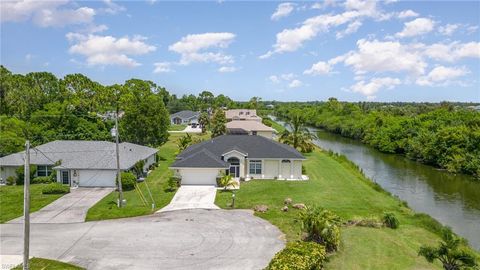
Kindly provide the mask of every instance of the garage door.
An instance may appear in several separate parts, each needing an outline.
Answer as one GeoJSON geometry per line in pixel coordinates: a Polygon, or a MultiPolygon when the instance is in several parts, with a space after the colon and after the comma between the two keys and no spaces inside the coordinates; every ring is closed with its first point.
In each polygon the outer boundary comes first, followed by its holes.
{"type": "Polygon", "coordinates": [[[183,185],[216,185],[216,178],[219,172],[219,169],[183,169],[179,171],[182,178],[181,181],[182,186],[183,185]]]}

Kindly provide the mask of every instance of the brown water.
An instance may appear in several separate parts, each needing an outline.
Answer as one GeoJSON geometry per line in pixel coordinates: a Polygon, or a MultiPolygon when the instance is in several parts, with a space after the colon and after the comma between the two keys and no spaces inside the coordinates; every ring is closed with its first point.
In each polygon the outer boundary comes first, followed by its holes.
{"type": "Polygon", "coordinates": [[[476,181],[472,176],[459,174],[455,175],[408,159],[400,155],[382,153],[360,142],[321,130],[312,127],[311,130],[317,133],[319,139],[314,142],[321,148],[342,154],[358,165],[364,172],[366,176],[379,184],[385,189],[407,202],[410,207],[416,211],[426,213],[433,217],[443,224],[451,227],[458,234],[466,238],[474,249],[480,250],[480,181],[476,181]]]}

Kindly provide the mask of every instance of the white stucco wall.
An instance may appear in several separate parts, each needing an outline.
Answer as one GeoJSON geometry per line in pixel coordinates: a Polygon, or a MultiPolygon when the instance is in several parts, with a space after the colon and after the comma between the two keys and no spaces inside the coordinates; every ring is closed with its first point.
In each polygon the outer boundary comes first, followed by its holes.
{"type": "Polygon", "coordinates": [[[1,167],[0,168],[0,178],[1,178],[3,183],[6,183],[6,179],[10,176],[16,176],[16,172],[15,172],[18,167],[7,166],[3,166],[1,167]]]}
{"type": "Polygon", "coordinates": [[[145,162],[145,166],[144,164],[143,171],[146,172],[147,172],[149,167],[154,163],[155,163],[155,154],[152,155],[146,159],[144,160],[145,162]]]}
{"type": "Polygon", "coordinates": [[[248,174],[249,170],[247,166],[247,173],[250,178],[257,179],[273,179],[278,178],[283,180],[286,179],[301,179],[302,173],[301,175],[302,160],[292,160],[291,163],[282,163],[281,160],[275,159],[270,160],[265,158],[262,162],[262,174],[248,174]],[[281,175],[281,177],[278,176],[281,175]]]}
{"type": "Polygon", "coordinates": [[[276,160],[264,160],[263,164],[263,168],[264,176],[266,179],[273,179],[279,175],[278,164],[279,162],[276,160]]]}
{"type": "Polygon", "coordinates": [[[180,175],[181,179],[181,185],[216,185],[216,179],[220,172],[220,169],[212,168],[183,168],[178,170],[178,174],[180,175]]]}

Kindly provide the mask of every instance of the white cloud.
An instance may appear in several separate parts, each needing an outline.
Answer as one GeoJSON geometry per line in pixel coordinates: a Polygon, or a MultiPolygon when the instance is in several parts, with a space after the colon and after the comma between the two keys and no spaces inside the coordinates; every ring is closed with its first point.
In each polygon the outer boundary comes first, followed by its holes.
{"type": "Polygon", "coordinates": [[[449,44],[437,43],[424,47],[424,54],[430,58],[441,61],[453,62],[463,58],[480,58],[480,42],[475,42],[461,43],[457,41],[449,44]]]}
{"type": "Polygon", "coordinates": [[[280,4],[279,4],[275,12],[271,15],[271,19],[274,20],[279,20],[280,18],[288,16],[294,9],[295,5],[296,4],[290,3],[282,3],[280,4]]]}
{"type": "Polygon", "coordinates": [[[106,6],[106,8],[101,8],[100,11],[110,14],[116,14],[120,12],[124,11],[127,9],[123,6],[119,5],[115,3],[111,0],[103,0],[106,6]]]}
{"type": "Polygon", "coordinates": [[[375,94],[381,89],[384,88],[388,89],[392,89],[401,83],[400,79],[396,78],[386,77],[382,77],[380,78],[373,78],[368,82],[363,80],[356,83],[349,88],[354,92],[359,93],[366,96],[368,100],[372,100],[376,98],[375,94]]]}
{"type": "Polygon", "coordinates": [[[345,59],[344,61],[345,65],[353,67],[354,71],[358,74],[364,74],[367,72],[398,72],[405,71],[412,74],[423,74],[427,64],[423,59],[421,53],[413,46],[404,45],[399,42],[387,41],[385,42],[376,40],[370,41],[362,39],[357,42],[358,50],[344,55],[345,59]]]}
{"type": "Polygon", "coordinates": [[[336,39],[340,39],[347,35],[357,32],[360,27],[362,26],[362,22],[358,20],[355,21],[349,24],[345,30],[337,32],[336,35],[336,39]]]}
{"type": "Polygon", "coordinates": [[[331,73],[332,67],[329,63],[322,61],[320,61],[316,63],[312,65],[313,66],[309,69],[304,71],[303,73],[309,75],[323,75],[331,73]]]}
{"type": "Polygon", "coordinates": [[[0,18],[1,22],[18,22],[32,20],[37,25],[43,27],[60,27],[71,24],[85,24],[92,23],[96,13],[94,9],[87,7],[81,7],[77,8],[63,7],[70,2],[67,0],[61,0],[59,1],[2,1],[0,8],[0,18]]]}
{"type": "Polygon", "coordinates": [[[273,83],[278,84],[276,83],[280,83],[280,81],[279,77],[275,75],[271,75],[270,77],[269,75],[269,80],[273,83]]]}
{"type": "Polygon", "coordinates": [[[423,86],[443,86],[452,83],[452,80],[465,75],[470,72],[464,67],[453,67],[437,66],[426,75],[421,77],[416,80],[416,84],[423,86]]]}
{"type": "Polygon", "coordinates": [[[310,8],[313,9],[324,9],[330,6],[336,6],[336,0],[326,0],[321,2],[317,2],[313,4],[312,4],[310,8]]]}
{"type": "Polygon", "coordinates": [[[458,24],[448,24],[444,26],[440,26],[438,29],[439,33],[443,35],[450,36],[461,26],[458,24]]]}
{"type": "Polygon", "coordinates": [[[397,17],[401,19],[413,17],[415,17],[419,16],[419,14],[411,10],[405,10],[397,14],[397,17]]]}
{"type": "Polygon", "coordinates": [[[289,88],[297,88],[302,86],[303,84],[300,80],[296,79],[292,80],[288,85],[289,88]]]}
{"type": "Polygon", "coordinates": [[[101,66],[112,65],[131,67],[139,66],[141,64],[129,57],[132,55],[142,55],[156,50],[156,47],[145,43],[146,38],[140,36],[136,36],[132,38],[127,37],[117,38],[112,36],[88,35],[84,35],[76,33],[68,33],[66,38],[70,41],[75,43],[69,48],[69,52],[73,54],[79,54],[86,57],[86,61],[89,66],[93,66],[97,65],[101,66]]]}
{"type": "Polygon", "coordinates": [[[224,32],[222,33],[213,33],[193,34],[185,36],[179,41],[169,46],[169,50],[180,54],[181,56],[180,64],[187,65],[193,62],[215,62],[221,64],[228,64],[233,63],[233,56],[224,54],[223,52],[211,52],[205,51],[211,49],[223,49],[228,47],[235,37],[236,34],[224,32]]]}
{"type": "Polygon", "coordinates": [[[171,67],[171,63],[169,62],[157,62],[155,63],[154,64],[155,68],[153,72],[154,73],[165,73],[172,72],[173,70],[171,67]]]}
{"type": "Polygon", "coordinates": [[[435,22],[430,19],[426,18],[418,18],[414,20],[409,22],[406,22],[402,31],[395,34],[395,36],[400,38],[411,37],[425,34],[431,32],[434,28],[435,22]]]}
{"type": "Polygon", "coordinates": [[[219,68],[218,71],[222,73],[234,72],[237,71],[237,68],[232,66],[223,66],[219,68]]]}

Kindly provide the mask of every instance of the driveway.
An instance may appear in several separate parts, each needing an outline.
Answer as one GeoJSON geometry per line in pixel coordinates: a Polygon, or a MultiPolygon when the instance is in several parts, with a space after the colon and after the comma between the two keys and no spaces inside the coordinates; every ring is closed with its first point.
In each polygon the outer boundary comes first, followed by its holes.
{"type": "Polygon", "coordinates": [[[158,212],[162,212],[179,210],[190,209],[219,209],[219,207],[214,204],[216,193],[216,187],[212,186],[200,185],[182,185],[178,190],[173,198],[169,204],[165,207],[159,210],[158,212]]]}
{"type": "MultiPolygon", "coordinates": [[[[273,256],[284,247],[283,235],[277,228],[266,221],[253,215],[251,211],[243,210],[197,210],[172,211],[148,216],[113,220],[68,224],[32,224],[30,254],[35,257],[43,257],[68,262],[90,269],[262,269],[266,267],[273,256]]],[[[2,255],[22,255],[22,224],[0,224],[0,251],[2,255]]]]}
{"type": "MultiPolygon", "coordinates": [[[[84,222],[85,220],[88,209],[114,190],[113,188],[73,188],[69,193],[61,197],[55,201],[36,212],[30,214],[30,219],[31,223],[71,223],[84,222]]],[[[23,217],[22,217],[9,221],[9,223],[23,223],[23,217]]]]}

